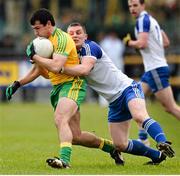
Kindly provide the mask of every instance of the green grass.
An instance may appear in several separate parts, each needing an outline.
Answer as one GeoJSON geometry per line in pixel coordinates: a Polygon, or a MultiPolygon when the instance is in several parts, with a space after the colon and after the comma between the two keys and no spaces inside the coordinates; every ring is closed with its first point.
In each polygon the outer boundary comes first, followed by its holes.
{"type": "MultiPolygon", "coordinates": [[[[134,155],[123,154],[126,161],[125,167],[115,165],[112,159],[105,153],[97,149],[90,149],[78,146],[73,146],[73,150],[71,162],[72,168],[68,170],[59,170],[48,167],[45,162],[48,157],[57,156],[58,148],[58,141],[57,132],[54,125],[53,112],[49,104],[16,104],[12,103],[8,104],[0,104],[0,174],[50,174],[48,175],[67,174],[124,174],[141,174],[145,175],[150,174],[162,175],[167,174],[180,174],[180,138],[179,140],[180,123],[173,117],[164,112],[161,106],[153,101],[152,105],[148,104],[148,108],[151,115],[160,122],[169,140],[173,141],[173,146],[176,152],[176,157],[167,160],[158,166],[144,166],[143,163],[150,160],[148,158],[133,156],[134,155]]],[[[98,135],[103,137],[110,138],[107,125],[107,109],[101,108],[96,104],[84,104],[81,108],[81,126],[83,130],[87,130],[93,132],[98,135]]],[[[133,121],[130,133],[131,138],[137,138],[137,126],[133,121]]],[[[155,146],[155,142],[151,141],[151,145],[155,146]]]]}

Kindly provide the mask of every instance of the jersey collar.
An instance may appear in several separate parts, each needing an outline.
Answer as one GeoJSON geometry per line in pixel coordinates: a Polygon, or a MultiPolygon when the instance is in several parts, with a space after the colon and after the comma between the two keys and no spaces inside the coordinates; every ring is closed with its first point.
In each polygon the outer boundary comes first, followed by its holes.
{"type": "Polygon", "coordinates": [[[54,32],[53,30],[52,36],[54,36],[56,32],[57,28],[58,27],[54,27],[54,32]]]}
{"type": "Polygon", "coordinates": [[[145,10],[141,12],[138,18],[145,15],[146,14],[148,14],[147,11],[146,12],[145,10]]]}

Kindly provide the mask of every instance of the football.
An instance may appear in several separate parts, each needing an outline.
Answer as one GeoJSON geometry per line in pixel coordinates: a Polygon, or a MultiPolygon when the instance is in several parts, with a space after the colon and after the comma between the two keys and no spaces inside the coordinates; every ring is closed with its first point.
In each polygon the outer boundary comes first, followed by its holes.
{"type": "Polygon", "coordinates": [[[33,40],[34,49],[37,54],[42,57],[49,58],[51,58],[53,51],[53,46],[51,42],[51,41],[46,38],[40,37],[38,37],[33,40]]]}

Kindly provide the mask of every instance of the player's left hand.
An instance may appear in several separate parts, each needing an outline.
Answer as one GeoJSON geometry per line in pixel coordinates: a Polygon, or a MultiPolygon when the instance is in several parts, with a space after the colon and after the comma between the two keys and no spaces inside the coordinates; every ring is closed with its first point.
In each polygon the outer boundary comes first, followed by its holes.
{"type": "Polygon", "coordinates": [[[29,58],[31,63],[33,64],[34,63],[33,58],[33,57],[36,53],[34,49],[34,46],[32,41],[27,47],[26,50],[26,54],[28,58],[29,58]]]}
{"type": "Polygon", "coordinates": [[[14,83],[6,88],[6,97],[9,101],[11,99],[13,94],[17,91],[17,89],[21,86],[19,81],[14,81],[14,83]]]}
{"type": "Polygon", "coordinates": [[[131,35],[128,33],[123,39],[123,43],[127,46],[128,46],[128,44],[131,39],[131,35]]]}

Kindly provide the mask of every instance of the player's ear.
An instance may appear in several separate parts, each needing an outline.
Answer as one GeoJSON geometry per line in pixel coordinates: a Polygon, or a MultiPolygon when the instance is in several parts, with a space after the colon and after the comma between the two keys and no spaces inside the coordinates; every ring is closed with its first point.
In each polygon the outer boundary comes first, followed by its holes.
{"type": "Polygon", "coordinates": [[[85,39],[89,38],[88,37],[88,34],[85,34],[85,39]]]}
{"type": "Polygon", "coordinates": [[[50,20],[48,20],[47,23],[48,26],[52,25],[50,20]]]}

